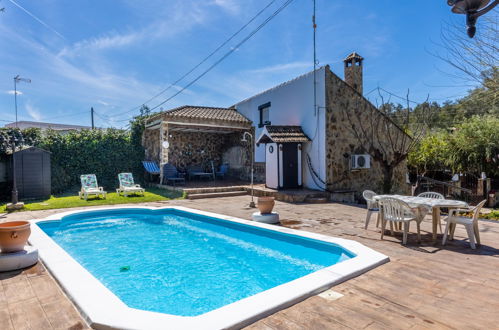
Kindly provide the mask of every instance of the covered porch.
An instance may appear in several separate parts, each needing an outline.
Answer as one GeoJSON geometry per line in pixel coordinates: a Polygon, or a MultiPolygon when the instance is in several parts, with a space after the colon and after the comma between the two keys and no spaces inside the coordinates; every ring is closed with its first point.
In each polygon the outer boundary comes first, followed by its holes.
{"type": "Polygon", "coordinates": [[[153,115],[147,122],[143,138],[143,144],[145,148],[146,159],[157,162],[161,167],[160,182],[163,182],[163,164],[170,164],[174,166],[182,173],[187,173],[191,167],[198,167],[208,173],[219,171],[221,164],[228,164],[229,168],[227,175],[235,179],[244,180],[248,178],[250,170],[250,160],[251,144],[240,141],[245,131],[252,132],[251,122],[232,108],[223,108],[184,106],[153,115]]]}

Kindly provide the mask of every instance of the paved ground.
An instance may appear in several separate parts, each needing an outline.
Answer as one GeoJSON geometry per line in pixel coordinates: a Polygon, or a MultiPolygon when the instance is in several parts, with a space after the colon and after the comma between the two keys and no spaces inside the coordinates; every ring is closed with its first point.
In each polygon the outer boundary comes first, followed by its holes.
{"type": "MultiPolygon", "coordinates": [[[[389,256],[392,261],[367,273],[332,288],[341,298],[333,299],[314,296],[250,325],[247,329],[388,329],[499,329],[499,223],[480,221],[482,246],[474,251],[470,249],[463,228],[457,227],[456,240],[445,246],[431,244],[430,223],[429,219],[423,223],[423,244],[417,244],[415,234],[410,235],[407,247],[400,244],[401,235],[387,236],[381,242],[379,231],[372,222],[368,230],[362,229],[366,210],[357,206],[331,203],[327,204],[290,204],[277,202],[276,207],[285,226],[356,240],[389,256]]],[[[81,329],[87,327],[74,307],[41,264],[21,273],[5,273],[0,275],[0,329],[81,329]]],[[[148,203],[148,205],[161,206],[176,204],[248,219],[254,210],[246,207],[249,201],[248,196],[226,198],[148,203]]],[[[51,210],[19,213],[8,215],[6,220],[41,218],[60,211],[51,210]]]]}

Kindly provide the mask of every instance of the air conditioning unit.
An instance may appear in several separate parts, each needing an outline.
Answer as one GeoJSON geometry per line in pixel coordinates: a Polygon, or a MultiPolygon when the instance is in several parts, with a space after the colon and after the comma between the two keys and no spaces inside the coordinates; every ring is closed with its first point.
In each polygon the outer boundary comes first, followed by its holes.
{"type": "Polygon", "coordinates": [[[363,155],[352,155],[351,158],[351,169],[366,169],[370,168],[370,155],[366,154],[361,154],[363,155]]]}

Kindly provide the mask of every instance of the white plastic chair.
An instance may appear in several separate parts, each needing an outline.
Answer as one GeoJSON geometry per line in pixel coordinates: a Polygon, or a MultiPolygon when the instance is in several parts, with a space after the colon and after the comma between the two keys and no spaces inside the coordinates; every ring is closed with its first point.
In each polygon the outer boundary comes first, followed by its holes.
{"type": "MultiPolygon", "coordinates": [[[[477,206],[473,208],[461,209],[452,209],[450,212],[448,217],[444,220],[447,222],[443,239],[442,245],[445,245],[448,237],[451,224],[460,224],[464,225],[468,234],[469,239],[471,248],[474,249],[476,248],[475,241],[475,236],[476,238],[477,244],[480,244],[479,230],[478,225],[478,219],[480,210],[486,202],[486,200],[482,200],[477,206]],[[471,218],[460,216],[459,217],[458,212],[473,212],[473,217],[471,218]]],[[[454,227],[451,234],[451,239],[453,239],[454,227]]]]}
{"type": "Polygon", "coordinates": [[[417,197],[431,198],[436,199],[445,199],[445,197],[441,194],[437,192],[424,192],[419,194],[418,193],[417,197]]]}
{"type": "Polygon", "coordinates": [[[408,204],[401,200],[394,198],[387,197],[379,199],[379,204],[381,208],[382,216],[382,220],[381,239],[383,239],[385,228],[388,221],[395,223],[400,223],[404,225],[403,238],[403,245],[407,244],[407,237],[410,225],[410,221],[415,221],[417,225],[417,232],[418,242],[421,242],[420,228],[420,224],[429,209],[423,208],[413,209],[408,204]]]}
{"type": "Polygon", "coordinates": [[[379,207],[378,203],[373,197],[377,195],[375,192],[369,190],[365,190],[363,193],[363,198],[366,200],[367,204],[367,213],[365,223],[365,229],[367,229],[371,216],[374,212],[378,214],[376,226],[378,227],[379,225],[379,207]]]}
{"type": "MultiPolygon", "coordinates": [[[[438,199],[445,199],[444,195],[441,194],[437,192],[432,192],[428,191],[430,192],[424,192],[417,195],[417,197],[429,198],[438,199]]],[[[441,233],[443,233],[442,226],[440,219],[440,217],[437,219],[439,220],[438,222],[439,228],[441,233]]]]}

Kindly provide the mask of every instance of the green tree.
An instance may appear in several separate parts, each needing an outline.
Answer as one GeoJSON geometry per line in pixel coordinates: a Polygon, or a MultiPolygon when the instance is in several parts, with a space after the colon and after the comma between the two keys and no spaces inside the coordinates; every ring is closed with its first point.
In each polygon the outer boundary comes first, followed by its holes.
{"type": "Polygon", "coordinates": [[[418,145],[415,149],[410,152],[408,159],[409,166],[415,169],[418,173],[423,175],[430,170],[445,170],[450,169],[456,172],[470,172],[478,175],[483,171],[489,176],[499,177],[499,117],[488,115],[485,116],[475,116],[458,125],[454,130],[444,131],[426,136],[418,145]]]}
{"type": "Polygon", "coordinates": [[[478,173],[482,172],[486,172],[488,176],[499,176],[499,117],[488,115],[486,116],[475,116],[458,126],[455,131],[450,136],[448,144],[448,156],[447,163],[453,170],[478,173]]]}
{"type": "Polygon", "coordinates": [[[408,166],[416,169],[417,173],[424,176],[428,170],[443,170],[446,166],[448,157],[449,139],[449,133],[443,132],[428,135],[424,138],[413,151],[411,151],[408,157],[408,166]]]}

